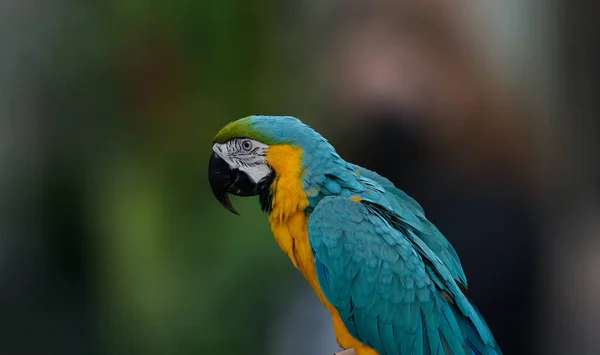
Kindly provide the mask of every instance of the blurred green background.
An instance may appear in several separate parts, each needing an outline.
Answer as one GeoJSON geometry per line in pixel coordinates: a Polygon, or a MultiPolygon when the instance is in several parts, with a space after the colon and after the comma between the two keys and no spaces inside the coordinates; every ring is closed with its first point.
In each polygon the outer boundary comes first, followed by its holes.
{"type": "Polygon", "coordinates": [[[228,121],[252,112],[284,112],[303,103],[290,100],[301,90],[301,66],[290,72],[291,53],[281,53],[277,40],[282,34],[275,30],[280,25],[273,2],[199,1],[150,2],[146,1],[110,1],[91,4],[73,4],[60,41],[49,55],[55,60],[48,72],[49,112],[54,119],[51,130],[60,130],[60,142],[52,142],[53,154],[62,176],[57,178],[54,195],[70,206],[56,212],[51,220],[70,220],[68,213],[82,213],[86,231],[72,231],[74,239],[83,235],[87,240],[74,240],[86,253],[71,266],[84,269],[90,301],[97,307],[97,324],[99,350],[108,353],[171,354],[211,354],[260,353],[265,345],[265,331],[272,313],[267,306],[280,285],[290,278],[295,279],[269,234],[268,223],[251,201],[243,201],[244,221],[231,218],[214,203],[206,178],[206,168],[215,132],[228,121]],[[63,194],[76,188],[80,195],[65,199],[63,194]]]}
{"type": "Polygon", "coordinates": [[[295,115],[325,135],[347,159],[379,171],[422,202],[429,216],[456,246],[470,281],[471,293],[507,354],[596,354],[600,346],[592,331],[600,318],[596,309],[598,258],[596,199],[598,177],[596,127],[597,66],[593,27],[584,32],[578,30],[588,9],[560,1],[363,2],[266,0],[238,1],[57,0],[41,1],[3,0],[0,9],[0,354],[330,354],[337,349],[327,314],[275,242],[255,199],[234,199],[242,218],[226,213],[211,196],[206,169],[214,135],[227,122],[252,114],[295,115]],[[588,44],[589,53],[577,52],[574,38],[588,44]],[[579,88],[588,94],[576,95],[568,88],[579,88]]]}

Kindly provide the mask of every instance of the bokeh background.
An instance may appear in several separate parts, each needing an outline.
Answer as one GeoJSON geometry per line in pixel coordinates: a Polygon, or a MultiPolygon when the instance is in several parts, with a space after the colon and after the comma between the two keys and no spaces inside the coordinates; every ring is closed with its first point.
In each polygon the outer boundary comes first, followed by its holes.
{"type": "Polygon", "coordinates": [[[505,354],[600,354],[600,246],[598,138],[600,40],[595,5],[586,1],[552,0],[359,1],[179,0],[156,2],[149,0],[0,0],[0,354],[224,354],[318,355],[337,351],[329,317],[307,285],[275,243],[255,198],[234,200],[243,217],[229,215],[211,196],[206,169],[213,135],[228,121],[253,114],[298,116],[325,135],[346,159],[382,173],[422,203],[429,217],[457,248],[469,280],[471,296],[486,318],[505,354]]]}

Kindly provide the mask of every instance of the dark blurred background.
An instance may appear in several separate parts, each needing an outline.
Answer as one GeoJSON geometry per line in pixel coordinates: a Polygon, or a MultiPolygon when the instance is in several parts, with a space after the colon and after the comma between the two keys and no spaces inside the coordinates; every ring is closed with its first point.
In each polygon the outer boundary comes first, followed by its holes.
{"type": "Polygon", "coordinates": [[[343,157],[385,175],[422,203],[428,216],[456,247],[467,273],[470,296],[486,318],[505,354],[600,354],[600,237],[598,114],[600,110],[600,41],[596,7],[592,2],[562,0],[350,1],[234,0],[156,2],[148,0],[0,0],[0,354],[265,354],[282,355],[331,354],[338,349],[327,312],[273,240],[267,221],[254,199],[236,199],[243,217],[235,217],[220,207],[211,195],[206,176],[212,137],[225,123],[251,114],[294,115],[328,137],[343,157]]]}

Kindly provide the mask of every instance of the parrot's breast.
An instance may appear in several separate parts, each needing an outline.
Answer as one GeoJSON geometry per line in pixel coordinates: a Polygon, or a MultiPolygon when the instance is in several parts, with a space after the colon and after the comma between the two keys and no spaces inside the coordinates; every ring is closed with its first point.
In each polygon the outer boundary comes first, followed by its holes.
{"type": "Polygon", "coordinates": [[[308,216],[304,210],[310,205],[306,193],[303,188],[302,177],[302,157],[303,153],[301,149],[287,145],[271,146],[267,153],[267,162],[276,171],[276,177],[271,188],[273,195],[272,207],[269,218],[275,238],[281,248],[289,257],[294,265],[298,268],[313,287],[318,286],[313,258],[308,239],[308,216]]]}
{"type": "Polygon", "coordinates": [[[335,334],[339,345],[345,349],[354,348],[357,355],[379,355],[376,351],[368,346],[363,344],[350,335],[345,326],[336,308],[327,300],[322,291],[317,278],[314,260],[308,237],[308,226],[309,216],[303,211],[298,211],[288,214],[284,214],[284,218],[269,216],[272,231],[276,240],[284,252],[287,254],[294,265],[303,275],[315,292],[321,301],[330,312],[332,316],[335,334]]]}
{"type": "Polygon", "coordinates": [[[272,186],[273,200],[272,209],[268,216],[275,239],[281,248],[288,256],[294,265],[303,275],[323,303],[332,315],[335,332],[338,342],[343,348],[355,348],[358,355],[378,355],[371,347],[364,346],[349,334],[336,308],[329,303],[322,291],[317,278],[314,260],[308,237],[308,222],[310,217],[305,211],[309,204],[307,195],[303,187],[302,176],[302,150],[287,145],[271,146],[267,154],[267,161],[277,174],[272,186]]]}

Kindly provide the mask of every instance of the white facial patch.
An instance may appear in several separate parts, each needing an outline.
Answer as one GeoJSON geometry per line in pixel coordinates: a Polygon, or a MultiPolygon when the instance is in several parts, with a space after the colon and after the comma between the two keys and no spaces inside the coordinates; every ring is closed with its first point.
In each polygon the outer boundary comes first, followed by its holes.
{"type": "Polygon", "coordinates": [[[268,146],[260,142],[254,140],[241,138],[239,139],[234,139],[223,144],[214,144],[213,151],[226,162],[233,169],[237,169],[246,173],[254,183],[258,183],[265,179],[272,171],[266,161],[266,153],[268,146]]]}

